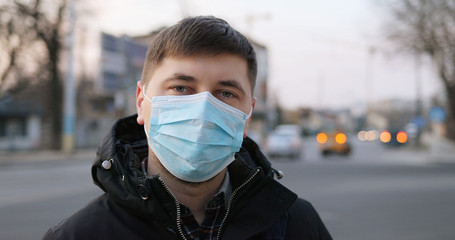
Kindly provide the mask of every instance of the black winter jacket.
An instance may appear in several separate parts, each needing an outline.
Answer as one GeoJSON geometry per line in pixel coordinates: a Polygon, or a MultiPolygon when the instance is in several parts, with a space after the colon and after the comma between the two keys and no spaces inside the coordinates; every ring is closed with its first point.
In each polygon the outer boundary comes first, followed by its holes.
{"type": "MultiPolygon", "coordinates": [[[[112,130],[104,139],[97,152],[97,156],[92,167],[92,174],[94,183],[104,190],[105,194],[100,196],[70,217],[48,230],[43,239],[130,239],[183,239],[180,233],[180,224],[178,220],[178,202],[173,198],[168,189],[160,177],[147,177],[141,170],[141,160],[148,155],[148,147],[143,127],[136,123],[136,116],[131,116],[120,120],[113,126],[112,130]],[[110,169],[103,168],[101,164],[108,159],[112,164],[110,169]]],[[[316,211],[309,202],[297,198],[296,194],[284,187],[273,178],[275,171],[260,151],[257,145],[251,139],[246,138],[241,149],[236,156],[236,160],[228,166],[233,191],[224,222],[221,227],[221,239],[235,240],[248,239],[293,239],[297,240],[314,239],[332,239],[316,211]]]]}

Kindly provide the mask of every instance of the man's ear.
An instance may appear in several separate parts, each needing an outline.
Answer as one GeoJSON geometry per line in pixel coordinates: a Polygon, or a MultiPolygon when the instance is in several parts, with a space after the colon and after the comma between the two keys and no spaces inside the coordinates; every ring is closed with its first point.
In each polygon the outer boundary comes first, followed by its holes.
{"type": "Polygon", "coordinates": [[[245,124],[243,137],[244,139],[247,135],[247,130],[249,126],[249,124],[251,120],[253,113],[256,101],[256,97],[253,97],[252,102],[251,116],[248,118],[245,124]]]}
{"type": "Polygon", "coordinates": [[[144,125],[144,117],[143,106],[144,96],[145,86],[143,82],[141,81],[139,81],[137,82],[136,99],[137,117],[137,123],[141,125],[144,125]]]}

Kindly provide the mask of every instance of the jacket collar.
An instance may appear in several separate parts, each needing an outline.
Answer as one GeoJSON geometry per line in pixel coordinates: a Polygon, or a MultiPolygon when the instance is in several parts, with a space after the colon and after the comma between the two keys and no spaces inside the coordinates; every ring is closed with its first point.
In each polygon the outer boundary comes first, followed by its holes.
{"type": "MultiPolygon", "coordinates": [[[[95,184],[105,191],[113,200],[134,214],[142,218],[151,218],[159,221],[163,224],[173,224],[176,217],[175,211],[169,211],[174,209],[173,199],[163,186],[162,182],[157,177],[149,178],[141,170],[141,160],[148,155],[148,146],[143,126],[139,125],[136,121],[137,115],[133,115],[119,120],[113,125],[112,129],[105,137],[97,151],[97,156],[92,167],[92,176],[95,184]],[[110,169],[103,168],[102,163],[107,160],[113,163],[110,169]]],[[[247,137],[244,141],[241,149],[236,155],[236,160],[228,166],[233,191],[237,191],[232,202],[231,212],[226,221],[246,224],[251,220],[251,216],[262,216],[261,220],[255,219],[254,228],[249,228],[254,231],[272,224],[272,219],[278,219],[291,205],[297,199],[296,195],[277,182],[273,180],[274,170],[269,162],[259,149],[258,145],[247,137]],[[255,171],[259,171],[247,186],[241,186],[253,175],[255,171]]],[[[228,229],[236,231],[234,227],[228,229]]]]}

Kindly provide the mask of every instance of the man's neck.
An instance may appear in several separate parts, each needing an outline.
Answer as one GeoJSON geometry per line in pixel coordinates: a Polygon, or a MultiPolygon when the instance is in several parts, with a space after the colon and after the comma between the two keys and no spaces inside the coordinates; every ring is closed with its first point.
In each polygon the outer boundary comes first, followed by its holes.
{"type": "Polygon", "coordinates": [[[197,183],[189,183],[181,181],[169,173],[161,164],[153,153],[149,154],[148,167],[148,175],[160,175],[163,180],[169,188],[179,203],[184,205],[189,208],[198,223],[201,224],[205,217],[205,208],[207,204],[219,190],[225,177],[226,169],[223,170],[213,178],[205,182],[197,183]]]}

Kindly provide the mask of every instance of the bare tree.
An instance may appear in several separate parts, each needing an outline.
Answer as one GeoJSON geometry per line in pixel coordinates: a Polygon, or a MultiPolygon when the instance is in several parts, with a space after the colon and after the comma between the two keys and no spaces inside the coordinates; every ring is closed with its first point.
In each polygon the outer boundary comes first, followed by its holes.
{"type": "Polygon", "coordinates": [[[427,55],[433,60],[434,66],[438,76],[443,83],[447,97],[447,104],[448,116],[447,121],[448,137],[455,139],[455,1],[451,0],[400,0],[391,2],[390,7],[391,17],[386,27],[388,33],[388,37],[404,49],[417,54],[427,55]]]}
{"type": "Polygon", "coordinates": [[[37,0],[8,0],[0,6],[0,47],[4,53],[1,60],[7,62],[0,70],[0,90],[12,92],[15,89],[21,88],[33,81],[39,82],[43,89],[46,105],[45,121],[50,123],[51,129],[51,147],[57,150],[60,146],[62,123],[62,86],[61,75],[58,66],[61,53],[63,49],[63,34],[64,12],[66,4],[66,0],[45,1],[37,0]],[[18,62],[18,57],[37,50],[35,49],[41,49],[43,56],[37,58],[42,60],[36,64],[28,61],[18,62]],[[34,64],[37,66],[33,72],[29,69],[34,64]],[[33,73],[27,75],[22,74],[30,71],[33,73]]]}

